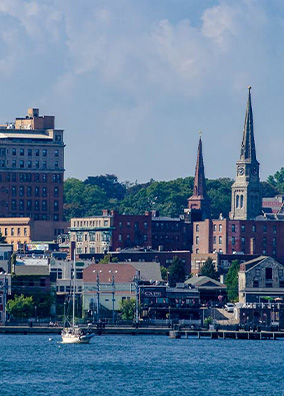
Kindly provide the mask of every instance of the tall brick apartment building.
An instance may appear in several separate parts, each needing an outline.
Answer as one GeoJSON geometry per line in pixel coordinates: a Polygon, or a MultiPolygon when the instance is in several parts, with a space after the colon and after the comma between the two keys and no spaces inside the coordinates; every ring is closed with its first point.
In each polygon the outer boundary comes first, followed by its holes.
{"type": "Polygon", "coordinates": [[[256,157],[256,153],[253,124],[253,116],[251,102],[251,94],[249,89],[248,98],[240,157],[236,164],[236,180],[232,187],[232,197],[230,219],[225,219],[221,218],[216,220],[208,219],[203,221],[195,222],[193,226],[193,240],[192,253],[197,254],[212,253],[217,252],[227,254],[233,254],[239,252],[246,254],[268,255],[273,257],[279,262],[284,263],[284,217],[283,213],[265,213],[262,209],[261,185],[259,175],[259,164],[256,157]]]}
{"type": "Polygon", "coordinates": [[[64,153],[63,130],[54,129],[54,116],[39,116],[39,109],[28,109],[28,115],[24,118],[17,118],[13,124],[4,125],[0,126],[0,217],[29,217],[35,220],[63,221],[63,188],[64,166],[64,153]]]}

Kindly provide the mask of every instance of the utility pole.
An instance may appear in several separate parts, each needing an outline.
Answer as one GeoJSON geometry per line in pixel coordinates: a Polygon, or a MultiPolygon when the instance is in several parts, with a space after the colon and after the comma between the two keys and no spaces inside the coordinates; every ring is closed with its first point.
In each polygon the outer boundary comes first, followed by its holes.
{"type": "Polygon", "coordinates": [[[99,275],[97,272],[97,322],[99,322],[100,316],[100,286],[99,275]]]}
{"type": "Polygon", "coordinates": [[[139,324],[139,287],[140,275],[140,271],[137,270],[134,278],[136,293],[136,298],[135,321],[136,328],[138,328],[139,324]]]}

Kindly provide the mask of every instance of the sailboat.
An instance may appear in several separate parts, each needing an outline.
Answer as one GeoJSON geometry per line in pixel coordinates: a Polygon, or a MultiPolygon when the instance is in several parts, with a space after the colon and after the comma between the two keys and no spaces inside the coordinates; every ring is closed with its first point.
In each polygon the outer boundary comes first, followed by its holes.
{"type": "Polygon", "coordinates": [[[61,331],[62,343],[82,344],[86,344],[89,343],[94,334],[84,329],[80,328],[77,326],[75,326],[75,298],[76,276],[76,253],[74,250],[74,254],[73,287],[73,303],[72,322],[72,326],[63,328],[62,333],[61,331]]]}

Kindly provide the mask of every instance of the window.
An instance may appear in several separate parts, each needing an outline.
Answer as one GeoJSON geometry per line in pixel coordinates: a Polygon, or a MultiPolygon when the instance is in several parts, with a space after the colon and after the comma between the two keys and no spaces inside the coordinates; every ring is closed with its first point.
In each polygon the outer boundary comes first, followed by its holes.
{"type": "Polygon", "coordinates": [[[59,193],[58,191],[58,187],[55,187],[54,190],[54,197],[58,197],[59,193]]]}
{"type": "Polygon", "coordinates": [[[42,154],[45,158],[47,155],[47,150],[45,149],[43,149],[42,154]]]}
{"type": "Polygon", "coordinates": [[[254,288],[258,288],[259,286],[259,281],[257,280],[253,280],[253,286],[254,288]]]}
{"type": "Polygon", "coordinates": [[[31,210],[32,208],[32,201],[31,200],[27,200],[27,210],[31,210]]]}
{"type": "Polygon", "coordinates": [[[54,210],[57,211],[58,209],[58,201],[55,200],[54,203],[54,210]]]}
{"type": "Polygon", "coordinates": [[[21,233],[20,232],[20,228],[17,228],[17,234],[19,237],[21,233]]]}
{"type": "Polygon", "coordinates": [[[32,156],[32,149],[28,149],[28,156],[32,156]]]}
{"type": "Polygon", "coordinates": [[[39,161],[35,161],[35,168],[38,169],[39,169],[39,161]]]}
{"type": "Polygon", "coordinates": [[[48,201],[44,200],[42,202],[42,210],[45,211],[47,210],[47,202],[48,201]]]}
{"type": "Polygon", "coordinates": [[[266,280],[272,280],[272,268],[265,268],[266,280]]]}
{"type": "Polygon", "coordinates": [[[265,236],[263,239],[263,248],[266,248],[267,243],[267,239],[265,236]]]}
{"type": "Polygon", "coordinates": [[[235,224],[232,224],[232,232],[235,232],[235,224]]]}
{"type": "Polygon", "coordinates": [[[242,246],[246,245],[245,244],[245,238],[243,236],[241,239],[242,246]]]}
{"type": "MultiPolygon", "coordinates": [[[[54,221],[59,221],[59,215],[58,214],[54,214],[54,221]]],[[[79,253],[79,252],[78,251],[78,253],[79,253]]]]}
{"type": "Polygon", "coordinates": [[[216,236],[213,236],[213,244],[216,244],[216,236]]]}
{"type": "Polygon", "coordinates": [[[16,173],[12,173],[12,181],[15,182],[16,182],[17,178],[17,174],[16,173]]]}
{"type": "Polygon", "coordinates": [[[12,155],[15,156],[16,156],[16,148],[13,148],[12,151],[12,155]]]}
{"type": "Polygon", "coordinates": [[[42,176],[42,180],[44,183],[47,182],[47,175],[44,173],[42,176]]]}
{"type": "Polygon", "coordinates": [[[42,163],[42,168],[45,169],[46,169],[47,165],[47,163],[48,162],[44,161],[42,163]]]}
{"type": "Polygon", "coordinates": [[[244,232],[245,232],[245,225],[243,223],[241,226],[241,231],[244,232]]]}
{"type": "Polygon", "coordinates": [[[127,227],[130,228],[130,222],[127,222],[127,227]]]}
{"type": "Polygon", "coordinates": [[[28,163],[28,168],[31,168],[32,166],[32,161],[29,160],[28,163]]]}
{"type": "Polygon", "coordinates": [[[59,167],[58,162],[59,161],[55,161],[55,168],[58,168],[59,167]]]}
{"type": "Polygon", "coordinates": [[[215,223],[213,226],[213,231],[216,231],[217,229],[217,225],[215,223]]]}
{"type": "Polygon", "coordinates": [[[196,236],[196,243],[198,246],[199,242],[199,236],[196,236]]]}
{"type": "Polygon", "coordinates": [[[60,142],[61,140],[61,135],[56,135],[55,138],[56,141],[60,142]]]}
{"type": "Polygon", "coordinates": [[[27,196],[30,196],[28,197],[32,196],[32,187],[27,187],[27,196]]]}
{"type": "Polygon", "coordinates": [[[35,211],[36,209],[38,212],[39,208],[39,202],[40,201],[36,200],[34,202],[35,211]]]}
{"type": "Polygon", "coordinates": [[[222,232],[222,226],[223,225],[219,224],[219,232],[222,232]]]}
{"type": "Polygon", "coordinates": [[[16,210],[16,204],[17,206],[16,201],[17,200],[12,200],[11,205],[12,210],[16,210]]]}
{"type": "Polygon", "coordinates": [[[119,224],[119,228],[122,228],[122,222],[120,220],[119,224]]]}
{"type": "Polygon", "coordinates": [[[39,196],[39,187],[35,187],[35,196],[39,196]]]}
{"type": "Polygon", "coordinates": [[[219,244],[222,244],[222,236],[219,236],[219,244]]]}
{"type": "Polygon", "coordinates": [[[19,200],[19,210],[22,211],[24,210],[24,200],[20,199],[22,200],[19,200]]]}
{"type": "Polygon", "coordinates": [[[13,186],[12,189],[12,196],[16,196],[17,194],[17,190],[16,186],[13,186]]]}
{"type": "Polygon", "coordinates": [[[273,228],[273,232],[276,233],[277,232],[276,225],[274,225],[273,228]]]}
{"type": "Polygon", "coordinates": [[[252,232],[256,232],[256,225],[252,225],[252,232]]]}
{"type": "Polygon", "coordinates": [[[6,181],[9,182],[10,182],[10,173],[7,173],[6,176],[6,181]]]}
{"type": "Polygon", "coordinates": [[[199,232],[199,224],[196,224],[196,232],[199,232]]]}
{"type": "Polygon", "coordinates": [[[24,186],[20,186],[20,191],[19,195],[22,196],[24,196],[24,186]]]}
{"type": "Polygon", "coordinates": [[[275,237],[273,239],[273,247],[275,247],[277,243],[277,241],[275,237]]]}
{"type": "Polygon", "coordinates": [[[14,228],[11,228],[11,236],[14,236],[14,228]]]}
{"type": "Polygon", "coordinates": [[[42,192],[42,196],[45,197],[47,196],[47,188],[45,187],[43,187],[42,192]]]}
{"type": "Polygon", "coordinates": [[[5,233],[4,231],[6,237],[8,234],[8,228],[5,228],[5,233]]]}
{"type": "Polygon", "coordinates": [[[20,150],[20,156],[24,156],[24,149],[22,147],[20,150]]]}
{"type": "Polygon", "coordinates": [[[267,232],[267,225],[263,225],[263,232],[267,232]]]}
{"type": "Polygon", "coordinates": [[[20,168],[24,168],[24,161],[22,160],[20,160],[20,168]]]}
{"type": "Polygon", "coordinates": [[[199,254],[199,249],[196,249],[196,254],[199,254]]]}
{"type": "Polygon", "coordinates": [[[59,151],[57,150],[56,149],[54,153],[55,157],[58,157],[59,155],[59,151]]]}
{"type": "Polygon", "coordinates": [[[16,160],[12,160],[12,168],[16,168],[16,160]]]}
{"type": "Polygon", "coordinates": [[[279,281],[279,286],[280,288],[284,288],[284,281],[282,280],[279,281]]]}
{"type": "Polygon", "coordinates": [[[118,238],[121,243],[123,236],[122,238],[122,234],[119,234],[119,238],[118,238]]]}
{"type": "Polygon", "coordinates": [[[235,236],[233,236],[232,239],[232,245],[235,245],[235,236]]]}
{"type": "Polygon", "coordinates": [[[39,149],[36,149],[35,151],[35,155],[38,156],[39,156],[39,149]]]}
{"type": "Polygon", "coordinates": [[[148,229],[148,223],[146,222],[144,222],[144,228],[145,230],[148,229]]]}

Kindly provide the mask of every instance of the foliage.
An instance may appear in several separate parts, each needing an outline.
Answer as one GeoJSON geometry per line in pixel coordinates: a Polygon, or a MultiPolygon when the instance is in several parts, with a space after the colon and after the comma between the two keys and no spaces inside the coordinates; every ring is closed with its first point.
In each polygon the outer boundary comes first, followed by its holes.
{"type": "Polygon", "coordinates": [[[163,266],[160,266],[161,276],[163,280],[167,280],[168,269],[163,266]]]}
{"type": "Polygon", "coordinates": [[[284,167],[283,167],[273,175],[270,175],[267,180],[268,183],[272,186],[276,188],[279,192],[283,194],[284,192],[284,167]]]}
{"type": "Polygon", "coordinates": [[[101,259],[99,263],[102,264],[107,264],[113,262],[118,262],[118,259],[116,257],[112,257],[110,256],[112,255],[108,254],[106,255],[101,259]]]}
{"type": "Polygon", "coordinates": [[[20,296],[16,295],[15,294],[14,299],[10,299],[7,303],[7,310],[13,317],[18,318],[28,318],[32,316],[33,316],[34,309],[34,305],[33,298],[31,297],[25,297],[22,293],[20,296]]]}
{"type": "MultiPolygon", "coordinates": [[[[179,178],[174,180],[157,182],[152,179],[147,183],[142,184],[125,182],[126,183],[120,183],[115,175],[90,176],[84,181],[74,178],[67,179],[64,183],[64,211],[66,219],[74,217],[81,217],[101,214],[102,209],[112,209],[117,210],[121,213],[134,214],[142,214],[146,211],[153,210],[158,210],[161,216],[170,216],[175,217],[181,215],[187,206],[187,199],[192,195],[194,179],[193,177],[179,178]]],[[[221,211],[224,217],[228,216],[230,209],[231,190],[232,180],[227,178],[223,178],[215,180],[206,180],[208,196],[211,200],[211,212],[213,218],[218,218],[221,211]]]]}
{"type": "Polygon", "coordinates": [[[207,317],[204,321],[204,326],[207,328],[209,328],[209,325],[213,323],[213,318],[211,316],[207,317]]]}
{"type": "Polygon", "coordinates": [[[169,284],[171,287],[175,287],[176,283],[185,281],[185,272],[184,265],[179,257],[175,256],[171,265],[170,265],[168,270],[169,274],[169,284]]]}
{"type": "Polygon", "coordinates": [[[129,299],[125,299],[120,302],[120,311],[122,315],[121,316],[123,320],[131,320],[134,318],[135,312],[136,300],[133,298],[129,299]]]}
{"type": "Polygon", "coordinates": [[[213,261],[211,257],[208,257],[201,269],[201,274],[202,276],[206,276],[216,280],[218,279],[218,275],[216,270],[215,269],[215,265],[214,267],[213,261]]]}
{"type": "Polygon", "coordinates": [[[229,269],[228,273],[225,279],[225,283],[227,286],[227,292],[229,301],[233,302],[238,300],[238,274],[240,267],[239,261],[238,260],[234,260],[231,265],[229,269]]]}

